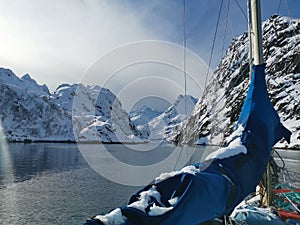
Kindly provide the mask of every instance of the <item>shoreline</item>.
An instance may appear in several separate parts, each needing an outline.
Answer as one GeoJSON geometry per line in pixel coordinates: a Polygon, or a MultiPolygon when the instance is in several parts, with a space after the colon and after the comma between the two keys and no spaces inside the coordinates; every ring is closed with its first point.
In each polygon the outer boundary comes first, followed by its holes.
{"type": "MultiPolygon", "coordinates": [[[[37,140],[25,139],[23,140],[7,140],[6,139],[7,143],[22,143],[26,144],[39,143],[57,143],[76,144],[123,144],[129,145],[146,144],[150,143],[154,140],[146,140],[142,142],[111,142],[91,141],[84,141],[64,140],[37,140]]],[[[300,151],[300,148],[294,147],[288,148],[290,147],[274,147],[274,149],[290,151],[300,151]]],[[[215,144],[195,144],[193,145],[187,145],[185,146],[193,147],[203,147],[207,146],[216,147],[223,147],[215,144]]],[[[175,144],[171,142],[165,142],[165,140],[155,140],[158,141],[164,142],[167,144],[175,144]]],[[[179,146],[183,146],[185,145],[177,145],[179,146]]]]}

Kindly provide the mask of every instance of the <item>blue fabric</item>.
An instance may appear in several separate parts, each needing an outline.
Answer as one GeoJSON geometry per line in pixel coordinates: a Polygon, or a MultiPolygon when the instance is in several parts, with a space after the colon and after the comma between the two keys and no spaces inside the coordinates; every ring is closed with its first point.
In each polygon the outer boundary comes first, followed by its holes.
{"type": "MultiPolygon", "coordinates": [[[[247,154],[242,153],[225,159],[215,159],[194,165],[202,170],[195,175],[183,173],[172,177],[155,184],[162,197],[162,204],[169,206],[168,200],[177,196],[179,199],[173,209],[162,215],[156,216],[151,216],[144,212],[127,206],[121,207],[122,214],[128,218],[127,225],[196,225],[230,213],[248,194],[254,191],[262,176],[270,157],[272,146],[284,136],[288,142],[291,134],[281,123],[278,116],[269,99],[266,86],[264,69],[265,65],[255,66],[253,71],[251,83],[238,121],[237,126],[242,125],[244,130],[240,138],[247,149],[247,154]]],[[[139,192],[131,197],[129,204],[138,200],[139,193],[148,189],[153,185],[149,185],[139,192]]],[[[149,201],[149,205],[153,204],[149,201]]]]}
{"type": "MultiPolygon", "coordinates": [[[[126,207],[121,208],[122,214],[126,216],[130,225],[163,224],[197,224],[223,215],[227,205],[227,196],[231,194],[231,185],[223,175],[205,172],[202,172],[200,176],[196,176],[189,174],[181,174],[170,178],[155,185],[163,197],[162,201],[164,205],[168,206],[170,204],[166,201],[178,195],[179,199],[173,210],[159,216],[149,216],[145,213],[134,208],[126,207]]],[[[146,191],[151,185],[145,188],[146,191]]],[[[132,199],[129,203],[132,203],[132,199]]]]}

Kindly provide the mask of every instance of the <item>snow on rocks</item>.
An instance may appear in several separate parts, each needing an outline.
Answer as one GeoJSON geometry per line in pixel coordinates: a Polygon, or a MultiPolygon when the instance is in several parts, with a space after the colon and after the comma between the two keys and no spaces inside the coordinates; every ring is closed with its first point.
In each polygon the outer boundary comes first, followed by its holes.
{"type": "Polygon", "coordinates": [[[127,114],[122,108],[121,104],[114,94],[107,89],[96,86],[85,86],[81,84],[62,84],[53,93],[49,93],[48,88],[44,85],[38,85],[28,74],[19,79],[10,69],[0,68],[0,113],[6,137],[10,141],[73,141],[88,142],[92,141],[101,142],[136,142],[127,114]]]}
{"type": "Polygon", "coordinates": [[[29,74],[26,74],[20,78],[15,75],[10,69],[0,68],[0,75],[1,73],[0,79],[0,83],[8,85],[13,86],[16,88],[24,89],[28,92],[31,92],[36,94],[40,96],[47,95],[51,94],[50,93],[48,87],[45,85],[38,85],[36,81],[31,78],[29,74]]]}
{"type": "Polygon", "coordinates": [[[180,131],[183,122],[187,117],[185,110],[189,114],[197,100],[190,96],[185,97],[179,96],[176,102],[164,112],[158,112],[149,108],[145,108],[137,112],[132,112],[128,117],[128,113],[122,108],[122,104],[110,90],[93,85],[85,86],[82,84],[62,84],[51,94],[46,85],[39,85],[27,74],[20,79],[9,69],[0,68],[0,84],[1,88],[0,95],[0,111],[6,136],[11,141],[66,141],[118,143],[123,142],[130,143],[142,142],[146,139],[166,139],[174,136],[180,131]],[[184,109],[186,99],[188,109],[184,109]]]}
{"type": "Polygon", "coordinates": [[[130,119],[133,124],[138,132],[138,134],[142,139],[155,140],[172,140],[180,131],[184,123],[187,119],[189,115],[196,103],[198,99],[188,95],[184,97],[183,95],[179,95],[175,102],[163,112],[160,112],[154,109],[148,107],[144,107],[139,110],[135,110],[130,113],[130,119]]]}
{"type": "Polygon", "coordinates": [[[130,120],[131,122],[135,127],[137,131],[137,135],[144,139],[148,139],[150,137],[151,133],[149,125],[150,121],[162,114],[162,113],[164,113],[157,110],[146,106],[142,107],[143,108],[132,110],[129,114],[130,120]]]}
{"type": "MultiPolygon", "coordinates": [[[[184,143],[195,144],[199,143],[219,145],[224,146],[228,144],[228,137],[233,131],[241,110],[244,98],[245,98],[249,83],[248,46],[248,34],[246,33],[238,37],[234,38],[231,44],[209,83],[205,92],[194,108],[188,121],[183,127],[180,134],[175,137],[174,141],[177,143],[184,143]],[[202,138],[208,138],[204,143],[202,138]]],[[[268,89],[271,101],[278,113],[283,124],[293,132],[290,145],[284,141],[277,142],[276,147],[296,149],[300,149],[300,94],[299,76],[300,70],[299,62],[300,58],[300,19],[294,19],[286,17],[273,16],[263,23],[263,35],[264,57],[266,61],[266,77],[268,89]]]]}
{"type": "Polygon", "coordinates": [[[188,95],[184,96],[180,95],[174,103],[164,112],[157,117],[151,120],[149,124],[151,135],[150,133],[149,139],[165,139],[169,141],[174,139],[176,135],[180,132],[184,123],[188,118],[190,114],[198,100],[198,99],[188,95]]]}
{"type": "Polygon", "coordinates": [[[2,121],[3,127],[6,137],[10,141],[42,141],[40,140],[49,141],[73,141],[73,132],[71,128],[71,117],[67,115],[55,104],[49,101],[49,96],[48,89],[43,86],[38,85],[37,83],[27,76],[23,79],[16,77],[16,75],[9,70],[5,69],[0,69],[0,114],[2,121]]]}

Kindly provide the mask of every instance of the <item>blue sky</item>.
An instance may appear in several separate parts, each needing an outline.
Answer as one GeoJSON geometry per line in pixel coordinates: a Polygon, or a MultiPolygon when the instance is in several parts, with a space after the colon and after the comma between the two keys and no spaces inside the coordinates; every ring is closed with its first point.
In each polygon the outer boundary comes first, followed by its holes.
{"type": "MultiPolygon", "coordinates": [[[[221,0],[186,0],[186,21],[187,47],[193,50],[208,62],[209,60],[209,52],[211,51],[212,41],[215,30],[219,8],[221,4],[221,0]]],[[[167,36],[168,40],[170,40],[180,44],[182,43],[182,19],[181,17],[183,1],[165,0],[154,1],[140,0],[131,1],[132,4],[138,3],[137,9],[145,7],[147,8],[148,3],[150,6],[145,22],[144,20],[146,26],[151,26],[151,21],[155,21],[156,18],[164,20],[164,23],[169,24],[172,36],[167,36]],[[153,2],[157,2],[157,6],[152,6],[153,2]]],[[[212,68],[215,68],[219,62],[221,56],[226,18],[228,3],[230,4],[229,9],[229,21],[227,31],[225,48],[226,46],[227,48],[233,36],[239,35],[247,30],[247,23],[243,14],[244,12],[247,16],[246,0],[224,0],[223,2],[221,18],[215,51],[216,51],[214,62],[212,68]],[[236,2],[239,3],[243,11],[242,13],[236,2]]],[[[279,13],[279,15],[288,16],[290,13],[291,17],[300,18],[300,0],[261,0],[262,12],[262,21],[268,19],[271,15],[279,13]]]]}
{"type": "MultiPolygon", "coordinates": [[[[11,69],[19,76],[28,73],[41,84],[47,84],[52,91],[61,83],[76,83],[80,82],[93,65],[102,57],[124,45],[138,41],[151,40],[160,40],[177,44],[182,46],[183,38],[183,0],[41,0],[33,0],[29,1],[21,0],[0,0],[0,25],[1,29],[0,42],[0,66],[11,69]]],[[[212,41],[215,30],[218,12],[221,0],[186,0],[186,27],[187,47],[201,59],[204,63],[208,64],[212,41]]],[[[224,0],[214,56],[211,66],[212,70],[216,67],[221,57],[227,10],[229,2],[229,16],[227,32],[225,38],[225,51],[233,36],[242,34],[247,28],[247,22],[236,3],[238,1],[246,13],[246,0],[224,0]]],[[[282,0],[279,15],[289,15],[286,2],[288,2],[291,17],[300,18],[300,0],[282,0]]],[[[107,86],[117,92],[121,90],[123,86],[138,78],[138,73],[149,69],[149,66],[135,70],[135,75],[127,79],[126,75],[116,76],[115,83],[107,86]]],[[[280,0],[262,0],[262,16],[264,20],[277,13],[280,0]]],[[[197,87],[207,72],[203,64],[201,76],[195,76],[195,85],[190,85],[190,94],[199,95],[197,87]]],[[[168,74],[164,74],[163,78],[182,86],[182,77],[178,79],[168,74]]],[[[107,74],[102,73],[98,84],[103,86],[103,81],[107,80],[107,74]]],[[[182,87],[174,92],[174,99],[182,91],[182,87]]],[[[157,87],[161,88],[160,82],[155,81],[157,87]]],[[[148,72],[148,75],[159,75],[148,72]]],[[[169,73],[177,73],[168,69],[169,73]]],[[[175,89],[170,86],[168,90],[175,89]]],[[[163,68],[160,73],[165,73],[163,68]]],[[[179,55],[179,60],[183,57],[179,55]]],[[[130,70],[132,74],[134,70],[130,70]]]]}

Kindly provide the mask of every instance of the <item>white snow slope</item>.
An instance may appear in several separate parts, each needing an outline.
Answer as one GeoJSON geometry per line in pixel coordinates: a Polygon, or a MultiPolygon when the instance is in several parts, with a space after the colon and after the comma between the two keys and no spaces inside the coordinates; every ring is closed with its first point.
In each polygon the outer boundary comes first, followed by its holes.
{"type": "Polygon", "coordinates": [[[149,139],[158,139],[173,140],[175,136],[177,136],[182,128],[183,125],[189,116],[198,100],[198,99],[188,95],[184,96],[180,95],[174,103],[174,104],[170,106],[167,110],[157,117],[152,119],[149,123],[150,130],[150,134],[149,139]]]}
{"type": "Polygon", "coordinates": [[[144,139],[148,139],[151,133],[150,131],[149,122],[153,119],[157,117],[164,112],[160,112],[155,109],[146,106],[142,107],[143,108],[133,110],[129,113],[129,117],[131,122],[134,126],[137,131],[136,135],[144,139]]]}
{"type": "Polygon", "coordinates": [[[183,95],[179,95],[175,102],[168,108],[163,112],[159,112],[156,110],[148,107],[144,107],[140,110],[136,110],[130,113],[130,119],[133,124],[138,132],[139,137],[144,139],[155,140],[172,140],[180,131],[184,123],[188,118],[198,99],[188,95],[187,95],[185,99],[183,95]]]}
{"type": "MultiPolygon", "coordinates": [[[[183,96],[179,96],[176,102],[164,112],[158,112],[146,107],[140,111],[132,112],[130,116],[122,107],[121,103],[110,90],[96,86],[85,86],[81,84],[62,84],[51,94],[46,85],[40,86],[27,74],[20,79],[9,69],[0,68],[0,116],[2,120],[6,138],[10,141],[66,141],[118,143],[119,142],[142,142],[146,139],[151,138],[166,139],[174,136],[179,132],[183,122],[187,117],[184,109],[185,105],[183,96]]],[[[190,96],[187,97],[187,116],[191,112],[197,100],[190,96]]]]}
{"type": "Polygon", "coordinates": [[[8,140],[13,141],[39,140],[52,141],[69,141],[73,140],[73,136],[70,115],[66,114],[55,104],[49,101],[49,89],[45,86],[40,86],[27,75],[19,79],[11,70],[0,68],[0,114],[2,121],[4,132],[8,140]]]}
{"type": "Polygon", "coordinates": [[[98,86],[85,86],[81,84],[76,84],[72,85],[64,84],[58,87],[54,93],[50,94],[48,89],[45,85],[41,86],[36,83],[28,74],[19,79],[10,69],[0,68],[0,113],[6,138],[11,141],[75,141],[88,142],[92,141],[99,142],[131,142],[136,140],[133,135],[132,129],[129,122],[128,115],[122,108],[121,104],[114,94],[107,89],[101,88],[98,86]],[[77,105],[73,105],[75,96],[77,105]],[[75,136],[73,130],[73,126],[75,131],[75,136]]]}

